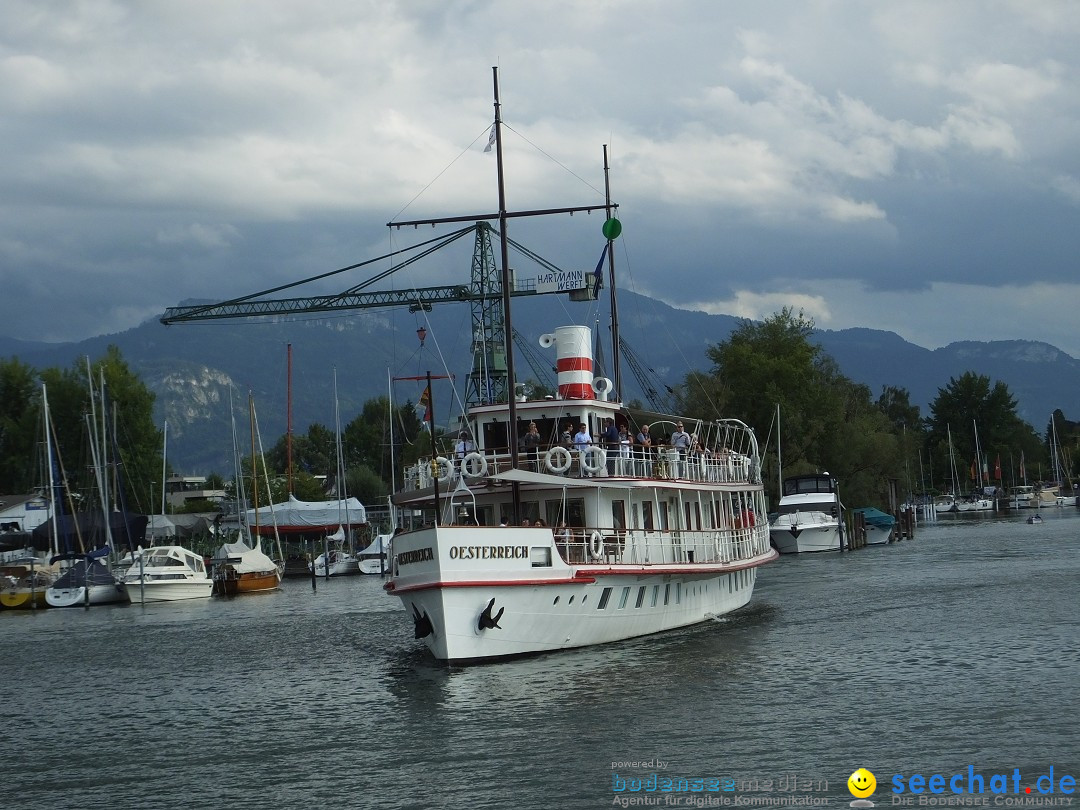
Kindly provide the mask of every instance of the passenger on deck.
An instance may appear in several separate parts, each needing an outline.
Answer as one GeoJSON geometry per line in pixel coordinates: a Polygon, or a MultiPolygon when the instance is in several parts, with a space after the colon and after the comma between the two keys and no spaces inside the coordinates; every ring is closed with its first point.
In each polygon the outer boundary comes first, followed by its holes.
{"type": "Polygon", "coordinates": [[[620,431],[616,426],[613,418],[609,417],[605,419],[605,427],[603,435],[607,457],[606,463],[608,475],[610,476],[615,474],[615,469],[616,459],[619,454],[620,444],[620,431]]]}
{"type": "Polygon", "coordinates": [[[527,430],[522,439],[522,443],[532,470],[539,472],[540,470],[538,460],[538,449],[541,439],[537,426],[534,422],[530,422],[527,430]]]}
{"type": "Polygon", "coordinates": [[[592,477],[594,474],[586,469],[587,450],[591,446],[593,442],[586,423],[580,423],[578,432],[573,436],[573,446],[578,453],[579,463],[579,477],[592,477]]]}

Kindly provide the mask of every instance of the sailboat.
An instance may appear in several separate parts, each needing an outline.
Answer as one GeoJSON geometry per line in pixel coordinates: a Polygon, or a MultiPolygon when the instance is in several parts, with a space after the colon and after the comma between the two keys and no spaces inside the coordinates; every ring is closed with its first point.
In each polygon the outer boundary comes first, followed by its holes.
{"type": "MultiPolygon", "coordinates": [[[[1051,451],[1051,462],[1053,477],[1053,483],[1044,483],[1037,491],[1037,506],[1066,506],[1067,498],[1061,491],[1062,485],[1066,483],[1066,479],[1061,462],[1061,450],[1058,440],[1056,429],[1056,420],[1051,413],[1050,447],[1051,451]]],[[[1070,484],[1069,490],[1073,489],[1070,484]]]]}
{"type": "Polygon", "coordinates": [[[994,506],[994,500],[985,494],[985,489],[988,483],[984,478],[985,464],[982,457],[977,428],[977,424],[973,421],[975,448],[975,458],[972,465],[974,484],[974,488],[970,495],[957,501],[957,511],[965,513],[993,511],[994,506]]]}
{"type": "Polygon", "coordinates": [[[951,475],[952,492],[939,495],[934,499],[934,509],[936,514],[958,512],[959,487],[954,450],[951,435],[951,426],[947,426],[947,430],[949,454],[949,463],[951,475]]]}
{"type": "MultiPolygon", "coordinates": [[[[34,609],[48,606],[45,593],[60,573],[58,566],[34,554],[29,554],[7,563],[0,570],[0,607],[8,609],[34,609]]],[[[50,520],[55,527],[58,500],[53,459],[53,448],[46,386],[42,384],[42,409],[45,438],[45,455],[48,478],[50,509],[50,520]]],[[[34,548],[49,549],[54,556],[57,551],[56,541],[57,533],[55,529],[43,544],[39,536],[34,548]]]]}
{"type": "MultiPolygon", "coordinates": [[[[217,550],[213,558],[214,574],[214,593],[225,596],[274,590],[279,587],[284,571],[284,561],[276,562],[263,552],[256,511],[256,524],[254,533],[247,527],[250,545],[242,540],[222,544],[217,550]]],[[[249,410],[251,421],[252,447],[252,485],[257,491],[258,481],[256,459],[262,457],[261,436],[258,431],[253,397],[249,394],[249,410]],[[258,457],[256,453],[256,438],[258,442],[258,457]]],[[[239,453],[236,443],[236,433],[235,418],[232,418],[234,461],[239,469],[239,453]]],[[[283,556],[275,520],[274,527],[279,561],[283,556]]],[[[237,475],[239,495],[243,499],[243,484],[241,475],[237,475]]],[[[263,458],[263,479],[267,480],[265,462],[263,458]]]]}
{"type": "MultiPolygon", "coordinates": [[[[350,503],[347,493],[344,458],[341,436],[341,427],[338,400],[336,367],[333,376],[335,415],[336,455],[337,462],[335,492],[345,497],[338,500],[339,512],[339,524],[336,531],[326,537],[324,551],[312,562],[312,570],[316,576],[321,577],[356,575],[360,573],[360,562],[351,549],[348,541],[351,536],[350,503]]],[[[358,506],[359,501],[351,498],[358,506]]]]}
{"type": "MultiPolygon", "coordinates": [[[[100,511],[94,511],[62,514],[62,493],[57,492],[56,518],[51,525],[57,538],[56,547],[63,546],[67,551],[52,558],[53,562],[67,561],[69,566],[46,592],[46,602],[52,607],[80,607],[128,602],[127,595],[108,564],[116,538],[124,538],[130,548],[145,535],[148,519],[146,515],[111,509],[107,472],[108,412],[103,373],[100,386],[101,408],[101,425],[97,424],[96,401],[92,373],[87,358],[87,370],[90,389],[91,412],[86,417],[95,479],[99,496],[100,511]]],[[[117,495],[122,502],[122,493],[118,486],[117,495]]],[[[36,532],[51,524],[43,524],[36,532]]]]}

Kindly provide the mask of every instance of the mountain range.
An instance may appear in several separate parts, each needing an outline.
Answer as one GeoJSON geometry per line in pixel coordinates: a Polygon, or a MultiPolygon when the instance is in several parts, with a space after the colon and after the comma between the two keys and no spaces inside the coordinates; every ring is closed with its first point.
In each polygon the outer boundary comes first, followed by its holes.
{"type": "MultiPolygon", "coordinates": [[[[437,421],[455,419],[471,362],[472,316],[468,306],[444,304],[427,313],[390,309],[363,310],[307,319],[226,320],[167,326],[153,319],[126,331],[67,344],[47,344],[0,337],[0,357],[14,357],[36,368],[69,367],[86,356],[97,360],[110,344],[117,346],[132,369],[156,395],[155,416],[159,425],[168,420],[168,460],[175,471],[188,476],[215,472],[231,476],[230,390],[239,425],[246,424],[247,393],[253,396],[264,447],[270,447],[286,430],[290,397],[293,433],[305,433],[309,424],[335,425],[335,377],[341,425],[349,423],[367,399],[392,392],[395,402],[418,401],[424,381],[391,379],[456,374],[458,395],[446,381],[433,386],[437,421]],[[422,342],[416,330],[426,331],[422,342]]],[[[957,342],[933,351],[916,345],[891,332],[859,328],[815,331],[814,338],[850,379],[869,386],[875,398],[886,384],[905,389],[923,414],[948,381],[970,371],[1004,382],[1017,401],[1019,415],[1041,433],[1055,408],[1070,413],[1080,386],[1080,361],[1050,345],[1033,341],[957,342]]],[[[707,347],[722,341],[742,322],[737,317],[677,309],[627,290],[619,290],[620,325],[642,377],[661,394],[692,370],[708,370],[707,347]]],[[[514,326],[530,348],[515,355],[517,379],[553,379],[554,350],[540,347],[538,336],[566,323],[608,323],[606,305],[561,302],[562,312],[552,321],[551,296],[515,298],[514,326]]],[[[624,398],[648,401],[641,380],[624,364],[624,398]]]]}

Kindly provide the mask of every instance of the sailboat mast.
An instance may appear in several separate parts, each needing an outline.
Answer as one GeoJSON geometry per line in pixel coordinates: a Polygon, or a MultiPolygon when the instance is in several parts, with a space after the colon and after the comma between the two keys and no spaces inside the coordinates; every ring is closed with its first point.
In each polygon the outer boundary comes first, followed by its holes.
{"type": "Polygon", "coordinates": [[[56,556],[59,552],[59,531],[58,510],[60,506],[55,479],[49,408],[48,406],[46,385],[42,383],[42,396],[44,427],[46,442],[46,459],[48,470],[52,528],[51,556],[56,556]]]}
{"type": "Polygon", "coordinates": [[[257,461],[255,435],[256,428],[253,395],[249,390],[249,414],[252,469],[252,493],[255,524],[255,535],[257,539],[260,535],[259,526],[259,507],[257,461]]]}
{"type": "Polygon", "coordinates": [[[782,470],[781,445],[780,407],[779,402],[777,405],[777,459],[778,481],[778,499],[783,497],[782,470]]]}

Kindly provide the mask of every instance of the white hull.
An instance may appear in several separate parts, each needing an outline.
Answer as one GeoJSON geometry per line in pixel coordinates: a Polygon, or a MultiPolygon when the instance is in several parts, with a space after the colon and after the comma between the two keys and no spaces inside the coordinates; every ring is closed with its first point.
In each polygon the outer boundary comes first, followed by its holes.
{"type": "Polygon", "coordinates": [[[177,581],[148,581],[141,586],[136,572],[132,578],[125,582],[123,586],[128,598],[132,603],[137,604],[143,602],[168,602],[202,598],[208,598],[212,595],[213,583],[212,579],[177,581]]]}
{"type": "Polygon", "coordinates": [[[714,562],[706,564],[671,560],[640,564],[564,564],[549,529],[440,527],[403,534],[395,542],[396,575],[387,590],[399,598],[434,656],[441,661],[464,663],[547,652],[625,640],[700,623],[740,608],[750,600],[756,580],[756,567],[776,558],[775,552],[767,546],[764,525],[747,531],[741,548],[723,547],[714,562]],[[482,626],[485,613],[497,626],[482,626]]]}
{"type": "Polygon", "coordinates": [[[355,575],[360,573],[360,568],[357,560],[350,556],[344,555],[342,559],[332,560],[329,569],[328,575],[325,561],[321,555],[316,560],[314,564],[314,572],[317,577],[336,576],[348,576],[355,575]]]}
{"type": "Polygon", "coordinates": [[[784,554],[835,551],[840,551],[840,532],[837,522],[833,519],[830,523],[803,524],[797,527],[773,525],[770,530],[770,540],[779,553],[784,554]]]}
{"type": "Polygon", "coordinates": [[[381,561],[378,559],[364,559],[359,562],[359,573],[367,575],[379,575],[388,572],[388,564],[386,560],[381,561]]]}
{"type": "Polygon", "coordinates": [[[121,586],[132,603],[153,602],[169,602],[211,597],[213,589],[213,582],[200,555],[182,546],[160,546],[141,551],[137,555],[135,560],[127,569],[121,586]]]}
{"type": "Polygon", "coordinates": [[[939,514],[954,512],[958,511],[956,499],[952,496],[940,496],[934,500],[934,511],[939,514]]]}
{"type": "Polygon", "coordinates": [[[969,500],[964,500],[957,502],[957,511],[962,512],[977,512],[992,511],[994,505],[992,499],[986,498],[977,498],[969,500]]]}
{"type": "Polygon", "coordinates": [[[125,603],[129,600],[119,584],[90,585],[89,603],[86,601],[85,586],[66,588],[49,588],[46,592],[45,597],[47,604],[53,607],[80,607],[88,604],[92,606],[106,604],[125,603]]]}
{"type": "Polygon", "coordinates": [[[410,611],[413,604],[437,626],[451,628],[427,644],[437,659],[458,662],[526,655],[615,642],[697,624],[734,611],[749,602],[757,576],[754,568],[743,573],[705,576],[606,576],[591,584],[565,583],[543,587],[499,586],[441,589],[420,592],[404,602],[410,611]],[[499,621],[500,629],[478,629],[478,618],[492,598],[496,607],[508,610],[499,621]],[[613,588],[607,611],[615,615],[604,615],[596,608],[606,587],[613,588]],[[626,607],[617,609],[623,588],[629,588],[626,607]],[[641,609],[635,607],[639,589],[646,589],[641,609]],[[680,590],[680,604],[673,604],[676,587],[680,590]],[[652,590],[657,589],[657,605],[652,605],[652,590]],[[667,589],[669,605],[662,604],[667,589]]]}
{"type": "Polygon", "coordinates": [[[890,541],[892,530],[885,530],[878,527],[866,526],[866,545],[886,545],[890,541]]]}

